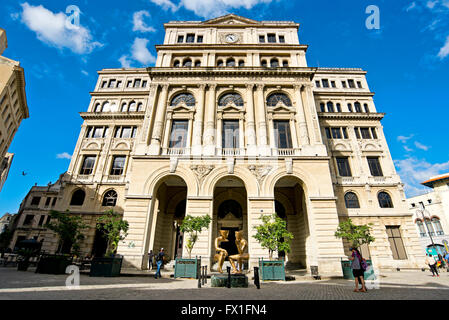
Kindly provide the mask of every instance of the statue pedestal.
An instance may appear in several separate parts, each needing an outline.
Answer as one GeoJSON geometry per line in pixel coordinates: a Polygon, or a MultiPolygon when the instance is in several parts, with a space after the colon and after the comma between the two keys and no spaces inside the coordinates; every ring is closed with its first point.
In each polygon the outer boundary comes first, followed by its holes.
{"type": "MultiPolygon", "coordinates": [[[[248,286],[248,278],[246,275],[240,274],[231,274],[231,287],[234,288],[247,288],[248,286]]],[[[219,274],[217,275],[212,275],[211,278],[211,287],[227,287],[228,278],[228,274],[219,274]]]]}

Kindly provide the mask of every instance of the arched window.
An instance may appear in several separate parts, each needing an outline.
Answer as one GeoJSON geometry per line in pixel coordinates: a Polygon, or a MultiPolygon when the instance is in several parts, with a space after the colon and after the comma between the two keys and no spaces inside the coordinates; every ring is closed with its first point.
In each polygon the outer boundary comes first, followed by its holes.
{"type": "Polygon", "coordinates": [[[261,64],[263,68],[264,67],[267,67],[267,61],[266,60],[262,60],[261,64]]]}
{"type": "Polygon", "coordinates": [[[360,208],[360,206],[358,198],[356,194],[352,192],[347,192],[344,197],[345,201],[346,208],[360,208]]]}
{"type": "Polygon", "coordinates": [[[222,60],[218,60],[217,62],[217,66],[219,67],[223,67],[223,61],[222,60]]]}
{"type": "Polygon", "coordinates": [[[225,106],[232,102],[237,106],[243,106],[244,104],[242,97],[237,93],[227,93],[220,97],[218,104],[220,106],[225,106]]]}
{"type": "Polygon", "coordinates": [[[287,60],[283,60],[283,67],[288,67],[289,65],[288,61],[287,60]]]}
{"type": "Polygon", "coordinates": [[[364,109],[366,113],[369,113],[370,111],[368,105],[369,104],[364,104],[364,109]]]}
{"type": "Polygon", "coordinates": [[[183,102],[188,106],[195,106],[195,99],[193,95],[189,93],[179,93],[181,94],[177,94],[171,101],[170,105],[172,106],[176,106],[180,103],[183,102]]]}
{"type": "Polygon", "coordinates": [[[131,112],[135,112],[136,110],[136,103],[137,102],[134,101],[130,102],[128,111],[131,112]]]}
{"type": "Polygon", "coordinates": [[[85,197],[85,193],[83,190],[79,189],[72,194],[72,197],[70,203],[71,206],[79,206],[83,205],[85,197]]]}
{"type": "Polygon", "coordinates": [[[273,58],[272,60],[271,58],[270,65],[272,68],[278,68],[279,66],[279,60],[275,58],[273,58]]]}
{"type": "Polygon", "coordinates": [[[326,111],[325,108],[325,104],[324,103],[320,103],[320,112],[325,112],[326,111]]]}
{"type": "Polygon", "coordinates": [[[340,103],[338,103],[336,104],[337,112],[342,112],[341,106],[340,103]]]}
{"type": "Polygon", "coordinates": [[[175,60],[174,63],[174,67],[180,67],[180,61],[179,60],[175,60]]]}
{"type": "Polygon", "coordinates": [[[269,95],[267,99],[267,105],[271,107],[273,107],[277,105],[279,101],[282,101],[283,104],[287,106],[292,106],[292,103],[290,99],[286,94],[282,93],[274,93],[270,95],[269,95]]]}
{"type": "Polygon", "coordinates": [[[109,112],[110,110],[110,103],[107,101],[103,103],[102,110],[100,111],[105,112],[109,112]]]}
{"type": "Polygon", "coordinates": [[[380,192],[378,195],[378,199],[379,205],[381,208],[393,208],[393,205],[391,197],[388,193],[384,192],[380,192]]]}
{"type": "Polygon", "coordinates": [[[102,206],[112,206],[112,207],[116,205],[117,198],[117,194],[116,191],[112,190],[110,190],[106,192],[103,198],[102,206]]]}
{"type": "Polygon", "coordinates": [[[333,114],[334,110],[334,106],[332,102],[328,102],[327,105],[328,112],[332,112],[333,114]]]}
{"type": "Polygon", "coordinates": [[[94,112],[101,112],[101,104],[99,103],[97,103],[94,109],[94,112]]]}
{"type": "Polygon", "coordinates": [[[423,220],[417,220],[416,223],[419,230],[420,235],[422,236],[426,236],[426,230],[422,221],[423,220]]]}
{"type": "Polygon", "coordinates": [[[435,231],[437,235],[444,235],[444,233],[441,224],[440,219],[436,217],[433,217],[431,220],[435,231]]]}
{"type": "Polygon", "coordinates": [[[349,103],[348,106],[348,110],[349,112],[353,112],[352,104],[349,103]]]}
{"type": "Polygon", "coordinates": [[[426,218],[425,221],[426,226],[431,235],[433,236],[435,235],[435,231],[433,227],[432,223],[430,219],[426,218]]]}
{"type": "Polygon", "coordinates": [[[127,104],[125,103],[123,103],[121,108],[121,112],[126,112],[127,110],[127,104]]]}
{"type": "Polygon", "coordinates": [[[141,103],[139,103],[137,107],[137,110],[138,112],[142,111],[143,107],[143,104],[141,103]]]}
{"type": "Polygon", "coordinates": [[[239,67],[244,67],[245,65],[245,64],[244,60],[239,60],[239,64],[238,62],[239,67]]]}
{"type": "Polygon", "coordinates": [[[184,59],[183,66],[184,67],[191,67],[192,65],[192,60],[190,59],[186,59],[185,61],[184,59]]]}
{"type": "Polygon", "coordinates": [[[235,60],[233,58],[229,58],[226,62],[226,66],[229,67],[235,67],[235,60]]]}
{"type": "Polygon", "coordinates": [[[361,108],[361,104],[359,102],[356,102],[355,104],[354,102],[355,112],[362,112],[361,108]]]}

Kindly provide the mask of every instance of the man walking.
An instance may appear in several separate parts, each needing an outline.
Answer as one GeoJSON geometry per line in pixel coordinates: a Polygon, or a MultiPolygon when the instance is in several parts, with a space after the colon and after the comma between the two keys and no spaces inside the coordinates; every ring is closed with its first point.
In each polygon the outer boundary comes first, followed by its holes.
{"type": "Polygon", "coordinates": [[[435,273],[439,278],[439,275],[436,267],[437,263],[436,259],[430,254],[427,254],[426,260],[425,262],[429,267],[432,273],[432,276],[435,277],[435,273]]]}
{"type": "Polygon", "coordinates": [[[162,266],[164,262],[164,258],[165,254],[164,252],[164,248],[161,248],[159,253],[157,254],[156,258],[157,270],[155,275],[155,279],[157,279],[159,274],[159,277],[161,277],[161,275],[160,271],[162,266]]]}

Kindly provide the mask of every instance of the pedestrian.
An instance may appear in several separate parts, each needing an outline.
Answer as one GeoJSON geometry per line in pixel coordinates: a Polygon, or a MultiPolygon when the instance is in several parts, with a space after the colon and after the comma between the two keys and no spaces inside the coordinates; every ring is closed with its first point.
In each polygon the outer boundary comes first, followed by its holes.
{"type": "Polygon", "coordinates": [[[153,270],[153,264],[154,254],[152,250],[150,250],[150,252],[148,253],[149,263],[149,267],[148,265],[149,270],[153,270]]]}
{"type": "Polygon", "coordinates": [[[436,259],[431,254],[427,254],[426,260],[425,263],[429,266],[431,273],[432,271],[432,276],[435,277],[435,273],[439,278],[439,275],[436,267],[437,263],[436,259]]]}
{"type": "Polygon", "coordinates": [[[366,262],[365,262],[357,248],[350,248],[351,252],[352,250],[352,256],[348,259],[352,261],[351,266],[352,272],[355,279],[355,287],[354,292],[367,292],[367,290],[365,286],[364,276],[364,272],[366,269],[366,262]],[[361,290],[360,288],[359,290],[359,282],[362,286],[361,290]]]}
{"type": "Polygon", "coordinates": [[[157,270],[155,275],[155,279],[157,279],[159,274],[159,277],[161,277],[161,275],[160,271],[162,266],[164,262],[164,257],[165,255],[164,248],[161,248],[159,253],[157,254],[156,258],[157,270]]]}
{"type": "Polygon", "coordinates": [[[448,251],[444,257],[446,265],[446,267],[449,273],[449,253],[448,251]]]}

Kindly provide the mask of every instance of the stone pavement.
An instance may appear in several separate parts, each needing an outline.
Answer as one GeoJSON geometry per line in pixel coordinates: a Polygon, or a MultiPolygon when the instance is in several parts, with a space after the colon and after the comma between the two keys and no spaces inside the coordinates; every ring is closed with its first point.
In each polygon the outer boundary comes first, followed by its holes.
{"type": "Polygon", "coordinates": [[[443,272],[439,278],[433,278],[429,272],[416,271],[382,272],[378,284],[380,289],[373,289],[366,293],[353,293],[354,281],[339,279],[331,279],[318,281],[299,279],[294,281],[280,282],[262,282],[260,291],[256,288],[251,279],[249,289],[210,288],[210,279],[201,289],[197,288],[197,280],[168,278],[154,279],[151,271],[146,275],[125,276],[114,278],[92,278],[84,274],[80,276],[80,289],[68,289],[65,285],[68,275],[53,275],[35,274],[33,268],[26,272],[20,272],[10,267],[0,267],[0,300],[18,299],[37,300],[43,299],[60,300],[75,299],[104,300],[114,299],[125,300],[137,299],[150,300],[288,300],[399,300],[420,299],[424,300],[449,299],[449,273],[443,272]]]}

